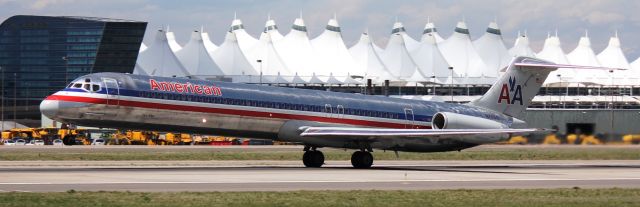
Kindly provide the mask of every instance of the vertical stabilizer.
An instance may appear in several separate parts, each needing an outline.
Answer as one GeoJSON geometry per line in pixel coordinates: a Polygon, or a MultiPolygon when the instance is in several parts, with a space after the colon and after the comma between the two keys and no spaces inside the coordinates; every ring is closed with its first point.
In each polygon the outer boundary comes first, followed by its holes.
{"type": "Polygon", "coordinates": [[[543,60],[527,57],[517,57],[511,62],[506,71],[490,89],[488,92],[479,99],[472,102],[469,104],[500,112],[513,117],[520,118],[521,114],[528,106],[541,87],[550,72],[557,69],[558,65],[543,60]]]}
{"type": "Polygon", "coordinates": [[[618,68],[611,68],[595,66],[585,66],[558,64],[530,57],[516,57],[507,68],[506,71],[490,89],[487,93],[480,98],[470,103],[470,105],[478,106],[492,110],[517,118],[521,118],[522,114],[529,105],[534,97],[538,93],[540,88],[547,78],[549,73],[559,68],[576,69],[582,70],[586,69],[605,70],[625,70],[618,68]]]}

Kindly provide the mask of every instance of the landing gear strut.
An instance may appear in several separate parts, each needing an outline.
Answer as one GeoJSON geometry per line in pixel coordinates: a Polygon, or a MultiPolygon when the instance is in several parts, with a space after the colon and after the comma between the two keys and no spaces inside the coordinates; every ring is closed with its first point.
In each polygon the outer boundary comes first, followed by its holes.
{"type": "Polygon", "coordinates": [[[367,151],[357,151],[352,154],[351,161],[353,167],[359,169],[364,169],[369,168],[372,166],[374,158],[373,157],[371,153],[367,151]]]}
{"type": "Polygon", "coordinates": [[[314,149],[312,150],[305,150],[305,152],[303,156],[303,162],[306,167],[312,167],[316,168],[321,167],[324,163],[325,158],[324,157],[323,153],[314,149]]]}

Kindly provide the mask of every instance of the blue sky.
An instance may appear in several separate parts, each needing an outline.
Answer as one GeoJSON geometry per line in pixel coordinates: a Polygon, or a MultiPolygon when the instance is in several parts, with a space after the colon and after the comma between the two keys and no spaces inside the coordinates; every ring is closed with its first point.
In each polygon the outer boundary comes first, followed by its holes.
{"type": "Polygon", "coordinates": [[[396,18],[404,23],[409,34],[418,39],[428,18],[435,22],[441,35],[446,38],[451,34],[457,21],[465,19],[474,39],[482,35],[490,21],[497,19],[502,31],[507,47],[511,47],[518,31],[527,31],[535,51],[539,51],[548,33],[558,30],[565,52],[570,52],[576,45],[579,37],[588,29],[595,52],[599,52],[606,47],[609,38],[617,30],[629,61],[635,60],[640,54],[640,1],[634,0],[476,0],[438,0],[434,1],[412,0],[314,0],[240,0],[228,1],[184,0],[178,1],[159,0],[0,0],[0,19],[5,19],[13,15],[24,14],[45,15],[93,16],[119,18],[145,21],[149,22],[147,35],[159,28],[168,26],[176,33],[179,43],[184,44],[187,40],[191,31],[203,25],[216,44],[220,44],[235,12],[244,23],[249,33],[255,36],[261,31],[268,14],[278,23],[281,33],[286,34],[295,18],[302,13],[312,36],[320,35],[329,18],[336,14],[343,31],[343,36],[348,47],[356,42],[361,32],[368,29],[378,45],[384,46],[389,35],[392,25],[396,18]]]}

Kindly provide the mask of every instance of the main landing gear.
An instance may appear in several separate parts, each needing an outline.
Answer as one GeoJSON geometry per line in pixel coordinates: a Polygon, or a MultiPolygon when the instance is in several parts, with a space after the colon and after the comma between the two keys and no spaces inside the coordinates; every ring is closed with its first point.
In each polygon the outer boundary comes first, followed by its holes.
{"type": "MultiPolygon", "coordinates": [[[[306,167],[312,167],[316,168],[321,167],[324,163],[325,158],[322,152],[317,150],[317,148],[313,147],[305,147],[305,152],[303,156],[303,162],[306,167]]],[[[353,153],[351,157],[351,162],[353,167],[359,169],[365,169],[371,167],[374,159],[372,155],[369,151],[361,150],[353,153]]]]}
{"type": "Polygon", "coordinates": [[[312,167],[316,168],[321,167],[324,163],[325,158],[324,157],[323,153],[320,151],[316,151],[318,150],[314,147],[310,149],[310,147],[305,147],[305,152],[303,156],[303,162],[306,167],[312,167]]]}
{"type": "Polygon", "coordinates": [[[364,169],[369,168],[372,166],[374,158],[373,157],[371,153],[367,151],[357,151],[352,154],[351,158],[351,162],[353,167],[359,169],[364,169]]]}

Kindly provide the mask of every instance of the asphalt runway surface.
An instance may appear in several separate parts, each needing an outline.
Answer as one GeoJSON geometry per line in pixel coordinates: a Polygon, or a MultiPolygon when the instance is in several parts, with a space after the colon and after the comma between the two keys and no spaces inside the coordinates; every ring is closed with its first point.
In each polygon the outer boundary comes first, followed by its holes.
{"type": "Polygon", "coordinates": [[[328,161],[323,168],[304,168],[300,161],[102,161],[38,161],[16,162],[8,161],[0,162],[0,192],[59,192],[73,189],[79,191],[250,191],[329,190],[410,190],[433,189],[484,189],[507,188],[607,188],[611,187],[630,188],[640,188],[640,160],[635,160],[612,161],[376,161],[372,169],[352,169],[348,161],[328,161]]]}

